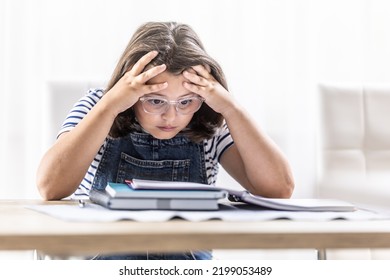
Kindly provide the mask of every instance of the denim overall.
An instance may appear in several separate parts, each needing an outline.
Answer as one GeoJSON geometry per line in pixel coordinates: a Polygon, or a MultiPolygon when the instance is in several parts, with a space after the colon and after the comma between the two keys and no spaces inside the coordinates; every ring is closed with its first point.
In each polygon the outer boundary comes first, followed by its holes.
{"type": "MultiPolygon", "coordinates": [[[[184,181],[202,183],[207,184],[207,177],[205,168],[204,149],[202,143],[198,144],[192,142],[186,137],[179,134],[172,139],[162,140],[156,139],[148,133],[131,133],[124,137],[118,138],[108,138],[103,156],[96,172],[92,186],[93,188],[104,189],[108,181],[122,183],[127,179],[131,179],[135,178],[152,180],[173,181],[184,181]]],[[[102,256],[98,255],[93,259],[131,259],[135,260],[148,259],[170,259],[174,260],[199,259],[211,259],[211,252],[207,251],[199,251],[195,252],[189,251],[189,252],[153,254],[132,254],[109,256],[102,256]]]]}

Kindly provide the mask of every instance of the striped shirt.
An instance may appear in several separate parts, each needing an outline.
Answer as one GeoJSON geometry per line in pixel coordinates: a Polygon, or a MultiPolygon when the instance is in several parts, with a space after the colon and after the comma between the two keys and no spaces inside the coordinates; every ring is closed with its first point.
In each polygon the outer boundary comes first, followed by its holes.
{"type": "MultiPolygon", "coordinates": [[[[228,129],[226,123],[220,128],[218,129],[214,137],[203,141],[205,157],[205,166],[208,180],[208,184],[215,184],[217,179],[218,169],[219,165],[218,164],[222,154],[233,144],[233,140],[228,129]]],[[[67,116],[57,137],[63,133],[72,130],[98,102],[103,96],[103,89],[90,89],[86,95],[77,102],[67,116]]],[[[71,197],[81,199],[88,198],[89,194],[95,174],[105,150],[107,139],[106,139],[96,155],[82,181],[78,188],[71,197]]]]}

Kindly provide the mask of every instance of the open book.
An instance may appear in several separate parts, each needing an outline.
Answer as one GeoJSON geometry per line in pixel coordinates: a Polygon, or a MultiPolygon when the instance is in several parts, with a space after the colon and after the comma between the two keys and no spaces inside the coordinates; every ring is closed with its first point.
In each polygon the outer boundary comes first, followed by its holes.
{"type": "Polygon", "coordinates": [[[290,199],[268,198],[252,194],[245,190],[235,190],[203,184],[187,182],[154,181],[150,180],[133,179],[125,182],[132,188],[137,189],[180,190],[215,190],[217,189],[227,191],[229,195],[229,200],[237,202],[243,202],[248,204],[260,206],[265,208],[277,210],[294,211],[343,211],[348,212],[357,210],[354,205],[345,201],[333,199],[316,199],[312,198],[304,199],[290,199]]]}

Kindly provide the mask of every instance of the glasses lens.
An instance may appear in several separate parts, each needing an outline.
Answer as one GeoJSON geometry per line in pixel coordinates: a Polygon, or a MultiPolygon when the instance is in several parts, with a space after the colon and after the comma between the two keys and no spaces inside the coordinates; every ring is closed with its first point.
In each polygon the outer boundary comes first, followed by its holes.
{"type": "Polygon", "coordinates": [[[142,105],[145,112],[152,114],[161,114],[165,113],[168,109],[171,103],[175,105],[178,113],[183,114],[190,114],[194,113],[199,110],[203,102],[203,99],[196,97],[192,97],[180,99],[176,101],[169,101],[161,98],[149,97],[151,98],[145,97],[147,98],[141,98],[142,105]]]}
{"type": "Polygon", "coordinates": [[[177,111],[182,114],[189,114],[194,113],[199,110],[200,107],[203,101],[203,100],[200,99],[196,97],[190,97],[192,98],[179,99],[177,102],[177,111]]]}
{"type": "Polygon", "coordinates": [[[155,98],[146,98],[142,100],[142,104],[145,111],[145,112],[153,114],[161,114],[165,112],[168,104],[168,101],[163,99],[155,98]]]}

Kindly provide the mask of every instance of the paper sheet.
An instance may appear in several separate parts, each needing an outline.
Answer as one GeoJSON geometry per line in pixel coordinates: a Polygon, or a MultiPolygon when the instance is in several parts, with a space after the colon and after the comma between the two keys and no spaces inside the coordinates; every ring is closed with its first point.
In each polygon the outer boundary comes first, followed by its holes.
{"type": "Polygon", "coordinates": [[[243,222],[262,221],[282,219],[287,219],[299,221],[326,221],[338,219],[353,220],[371,220],[390,219],[390,216],[370,211],[360,209],[353,212],[305,212],[265,210],[253,207],[225,205],[220,205],[220,210],[216,211],[189,211],[157,210],[136,210],[132,211],[116,210],[109,210],[101,206],[93,204],[86,204],[85,208],[81,208],[76,205],[36,205],[26,206],[26,208],[40,212],[66,221],[77,222],[110,222],[122,220],[132,220],[140,222],[162,222],[177,218],[195,222],[205,221],[215,219],[232,222],[243,222]]]}

